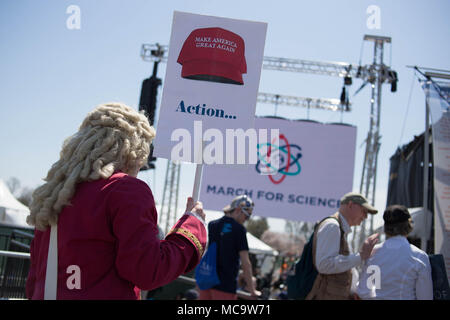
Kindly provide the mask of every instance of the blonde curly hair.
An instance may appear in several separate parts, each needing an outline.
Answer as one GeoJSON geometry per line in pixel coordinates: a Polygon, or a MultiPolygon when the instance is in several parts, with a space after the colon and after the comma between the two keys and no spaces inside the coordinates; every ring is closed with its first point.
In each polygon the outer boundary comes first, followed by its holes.
{"type": "Polygon", "coordinates": [[[112,102],[98,106],[86,116],[77,133],[66,139],[63,144],[59,160],[53,164],[45,179],[46,183],[36,189],[33,193],[33,197],[30,207],[30,214],[27,218],[27,223],[34,226],[39,230],[45,230],[48,226],[57,224],[59,214],[65,205],[68,205],[75,192],[77,184],[81,182],[109,178],[115,171],[120,170],[126,173],[137,172],[147,160],[150,150],[150,144],[155,136],[155,130],[150,125],[147,118],[143,112],[138,112],[125,104],[112,102]]]}

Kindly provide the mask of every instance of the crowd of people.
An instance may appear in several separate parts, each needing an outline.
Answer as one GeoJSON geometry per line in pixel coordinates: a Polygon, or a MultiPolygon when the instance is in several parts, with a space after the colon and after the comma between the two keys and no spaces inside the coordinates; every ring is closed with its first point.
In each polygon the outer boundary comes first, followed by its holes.
{"type": "MultiPolygon", "coordinates": [[[[350,227],[359,225],[371,214],[377,214],[378,210],[371,206],[363,195],[356,193],[348,193],[342,197],[339,211],[318,223],[313,243],[314,265],[319,273],[306,300],[348,300],[371,299],[396,300],[433,300],[433,286],[430,262],[426,253],[407,241],[407,236],[413,229],[412,218],[407,208],[400,205],[388,206],[383,213],[385,241],[378,244],[379,234],[368,236],[358,253],[350,253],[347,236],[351,231],[350,227]]],[[[270,299],[283,300],[288,299],[287,277],[295,260],[291,257],[289,263],[282,263],[278,275],[269,274],[262,276],[255,267],[251,281],[242,269],[237,277],[228,278],[221,275],[223,269],[229,270],[231,260],[226,258],[217,265],[220,280],[233,286],[233,296],[214,296],[205,297],[200,289],[199,299],[236,299],[236,289],[250,293],[245,299],[270,299]]],[[[243,222],[250,217],[241,214],[250,211],[254,206],[249,196],[238,196],[224,209],[225,217],[210,223],[214,225],[227,218],[229,210],[236,210],[237,221],[243,222]]],[[[223,283],[207,291],[217,291],[223,289],[223,283]]],[[[232,251],[228,243],[220,250],[232,251]]],[[[247,253],[248,247],[241,249],[247,253]]]]}
{"type": "MultiPolygon", "coordinates": [[[[136,178],[139,170],[146,162],[155,133],[144,114],[120,103],[108,103],[97,107],[89,113],[76,133],[64,142],[59,159],[50,169],[44,184],[34,191],[28,223],[35,226],[35,236],[31,245],[31,263],[26,290],[28,299],[44,299],[48,283],[47,270],[50,270],[49,243],[56,240],[57,256],[56,299],[139,299],[141,290],[153,291],[195,268],[205,252],[207,243],[217,242],[217,272],[220,283],[206,290],[191,290],[179,297],[186,299],[209,299],[238,300],[237,290],[247,292],[250,299],[287,299],[286,273],[281,273],[278,279],[254,273],[250,259],[245,224],[257,209],[249,195],[240,195],[223,209],[224,216],[206,225],[202,203],[188,198],[185,213],[162,240],[157,224],[157,212],[152,192],[147,184],[136,178]],[[78,286],[68,286],[73,274],[69,272],[74,265],[80,270],[78,286]]],[[[339,210],[319,224],[314,235],[313,256],[318,275],[306,299],[433,299],[433,291],[430,263],[427,254],[408,242],[406,238],[413,228],[408,210],[402,206],[387,207],[383,215],[386,241],[378,244],[379,236],[375,234],[368,237],[358,252],[351,254],[347,240],[352,226],[358,226],[371,214],[377,214],[378,210],[370,205],[365,197],[356,193],[348,193],[342,197],[339,210]],[[374,265],[379,278],[373,279],[374,265]]]]}

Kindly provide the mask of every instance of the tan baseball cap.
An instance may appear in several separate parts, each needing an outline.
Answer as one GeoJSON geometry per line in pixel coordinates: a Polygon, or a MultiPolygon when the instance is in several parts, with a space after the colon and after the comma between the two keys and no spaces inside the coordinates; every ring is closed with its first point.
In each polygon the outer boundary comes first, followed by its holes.
{"type": "Polygon", "coordinates": [[[370,205],[368,201],[363,195],[358,193],[351,192],[346,194],[340,199],[341,204],[345,204],[351,201],[362,206],[367,209],[370,214],[375,214],[379,211],[377,209],[370,205]]]}

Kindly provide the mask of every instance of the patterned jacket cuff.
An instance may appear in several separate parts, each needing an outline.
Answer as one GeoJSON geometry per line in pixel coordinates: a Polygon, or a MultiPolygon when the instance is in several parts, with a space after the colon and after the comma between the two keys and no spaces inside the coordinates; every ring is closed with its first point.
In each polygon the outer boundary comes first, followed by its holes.
{"type": "Polygon", "coordinates": [[[184,214],[178,221],[168,234],[166,238],[174,234],[182,236],[188,240],[193,245],[196,250],[197,254],[192,260],[189,266],[187,271],[193,269],[199,262],[205,250],[206,246],[207,238],[207,234],[205,226],[203,222],[198,218],[192,215],[184,214]]]}
{"type": "Polygon", "coordinates": [[[199,215],[197,213],[193,212],[185,212],[185,215],[190,215],[195,217],[202,223],[206,230],[207,226],[205,220],[199,215]]]}

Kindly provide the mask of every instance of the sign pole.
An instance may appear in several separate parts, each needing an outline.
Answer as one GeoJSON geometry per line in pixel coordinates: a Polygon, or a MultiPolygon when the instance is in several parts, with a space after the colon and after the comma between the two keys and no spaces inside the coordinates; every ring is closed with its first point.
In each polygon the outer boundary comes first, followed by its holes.
{"type": "Polygon", "coordinates": [[[203,169],[203,164],[196,164],[196,168],[194,184],[192,196],[194,203],[199,200],[199,196],[201,181],[203,169]]]}
{"type": "Polygon", "coordinates": [[[194,143],[194,148],[197,147],[194,151],[194,158],[196,161],[196,169],[194,183],[192,197],[194,201],[194,202],[199,201],[199,197],[203,167],[203,151],[205,144],[205,142],[202,138],[201,142],[196,145],[194,143]]]}

